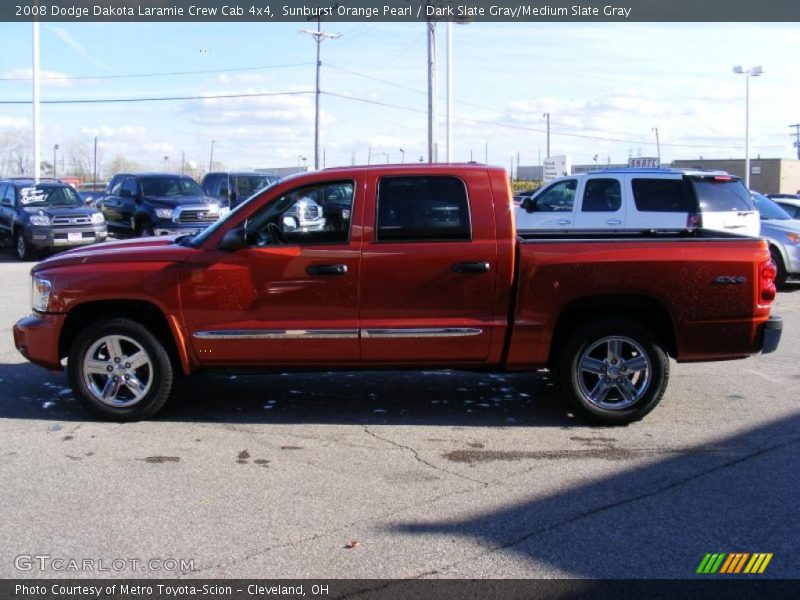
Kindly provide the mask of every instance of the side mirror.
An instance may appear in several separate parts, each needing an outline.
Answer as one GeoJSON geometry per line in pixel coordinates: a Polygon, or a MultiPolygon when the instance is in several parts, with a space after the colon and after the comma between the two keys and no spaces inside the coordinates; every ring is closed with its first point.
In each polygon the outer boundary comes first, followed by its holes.
{"type": "Polygon", "coordinates": [[[217,247],[218,250],[229,252],[234,252],[246,247],[245,231],[243,227],[237,227],[227,232],[219,243],[217,247]]]}
{"type": "Polygon", "coordinates": [[[13,207],[13,203],[10,199],[6,198],[4,198],[0,201],[0,205],[4,206],[5,207],[13,207]]]}
{"type": "Polygon", "coordinates": [[[536,200],[532,197],[528,197],[521,203],[521,207],[529,213],[534,212],[538,210],[538,206],[536,200]]]}
{"type": "Polygon", "coordinates": [[[121,189],[119,193],[119,196],[123,198],[133,198],[133,194],[130,190],[126,189],[121,189]]]}
{"type": "Polygon", "coordinates": [[[230,193],[228,188],[221,187],[219,191],[219,195],[226,198],[230,196],[230,193]]]}
{"type": "Polygon", "coordinates": [[[298,221],[295,217],[289,216],[284,216],[282,219],[282,224],[284,231],[292,231],[297,229],[299,225],[298,221]]]}

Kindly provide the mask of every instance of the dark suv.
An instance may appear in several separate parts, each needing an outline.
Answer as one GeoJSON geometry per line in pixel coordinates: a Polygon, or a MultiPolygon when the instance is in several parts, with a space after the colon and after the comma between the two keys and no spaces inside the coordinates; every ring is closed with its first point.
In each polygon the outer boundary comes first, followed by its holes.
{"type": "Polygon", "coordinates": [[[254,194],[280,180],[277,176],[256,172],[212,172],[205,175],[202,182],[203,191],[208,195],[217,198],[228,205],[231,209],[254,194]]]}
{"type": "Polygon", "coordinates": [[[93,208],[86,206],[77,192],[69,185],[56,180],[44,180],[37,183],[31,179],[0,179],[0,236],[4,241],[13,243],[18,257],[22,260],[28,260],[47,250],[74,247],[106,240],[107,228],[103,215],[93,208]]]}
{"type": "Polygon", "coordinates": [[[107,195],[95,202],[107,220],[109,231],[118,236],[178,235],[196,233],[221,217],[229,209],[217,200],[206,195],[197,183],[188,176],[164,173],[145,173],[141,174],[116,174],[109,183],[107,195]]]}

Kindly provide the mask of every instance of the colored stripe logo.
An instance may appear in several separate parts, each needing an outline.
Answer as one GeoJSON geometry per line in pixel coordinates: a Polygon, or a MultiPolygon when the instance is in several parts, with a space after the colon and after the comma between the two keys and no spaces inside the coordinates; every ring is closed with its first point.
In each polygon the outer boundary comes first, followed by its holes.
{"type": "Polygon", "coordinates": [[[773,553],[707,553],[696,570],[696,574],[763,574],[767,566],[773,557],[773,553]]]}

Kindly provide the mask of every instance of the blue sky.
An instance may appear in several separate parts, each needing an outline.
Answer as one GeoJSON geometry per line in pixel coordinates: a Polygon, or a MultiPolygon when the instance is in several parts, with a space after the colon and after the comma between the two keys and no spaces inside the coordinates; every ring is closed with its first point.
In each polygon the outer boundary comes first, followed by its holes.
{"type": "MultiPolygon", "coordinates": [[[[796,65],[800,47],[797,24],[669,24],[475,23],[454,28],[454,161],[484,160],[487,146],[489,162],[506,166],[519,154],[522,165],[536,164],[545,151],[544,112],[551,113],[551,154],[571,154],[574,163],[623,162],[631,155],[656,155],[654,126],[660,131],[662,159],[743,157],[745,77],[731,73],[734,64],[763,65],[765,76],[751,79],[751,156],[795,157],[788,125],[800,121],[800,82],[796,65]]],[[[45,76],[57,78],[43,82],[41,99],[108,98],[311,92],[314,85],[314,43],[297,29],[314,25],[302,22],[258,24],[53,23],[41,25],[41,67],[45,76]],[[210,71],[193,74],[135,77],[127,75],[183,72],[210,71]],[[62,79],[90,75],[98,79],[62,79]]],[[[206,165],[213,138],[215,160],[230,168],[294,166],[304,157],[313,165],[314,94],[138,103],[42,106],[43,158],[47,161],[56,142],[62,150],[90,145],[97,134],[103,162],[121,154],[147,169],[177,168],[183,152],[187,160],[206,165]]],[[[426,69],[425,24],[325,23],[323,28],[343,36],[323,44],[322,89],[340,96],[322,95],[322,139],[326,166],[366,162],[369,147],[376,162],[400,162],[403,147],[406,162],[426,154],[426,69]]],[[[30,100],[30,24],[1,23],[0,36],[7,51],[0,54],[0,100],[30,100]]],[[[31,130],[31,106],[0,105],[0,133],[31,130]]],[[[439,24],[440,109],[444,112],[445,26],[439,24]]],[[[440,158],[444,157],[444,122],[441,118],[440,158]]]]}

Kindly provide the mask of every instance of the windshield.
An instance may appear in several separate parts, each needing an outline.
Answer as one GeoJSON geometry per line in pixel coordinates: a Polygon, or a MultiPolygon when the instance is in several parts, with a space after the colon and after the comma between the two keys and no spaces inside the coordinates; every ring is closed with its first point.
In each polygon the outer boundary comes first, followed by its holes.
{"type": "Polygon", "coordinates": [[[189,196],[203,196],[204,192],[197,183],[188,178],[174,177],[144,177],[139,180],[143,195],[148,196],[171,196],[175,197],[180,196],[184,197],[189,196]]]}
{"type": "Polygon", "coordinates": [[[278,180],[274,177],[265,175],[264,176],[252,175],[236,175],[231,177],[233,178],[237,197],[244,199],[249,197],[267,187],[278,180]]]}
{"type": "Polygon", "coordinates": [[[760,194],[752,194],[753,199],[760,214],[760,218],[763,220],[786,220],[791,219],[791,216],[783,209],[770,199],[760,194]]]}
{"type": "Polygon", "coordinates": [[[697,196],[699,206],[703,212],[746,211],[751,211],[755,209],[752,198],[745,187],[739,179],[727,177],[707,176],[709,177],[691,177],[697,196]]]}
{"type": "Polygon", "coordinates": [[[24,207],[72,207],[83,206],[83,202],[77,193],[70,186],[37,185],[35,186],[27,187],[19,189],[20,201],[24,207]]]}
{"type": "Polygon", "coordinates": [[[232,218],[233,218],[247,206],[253,199],[258,196],[255,194],[238,205],[226,215],[213,223],[196,235],[180,238],[180,244],[197,248],[210,236],[225,223],[232,218]]]}

